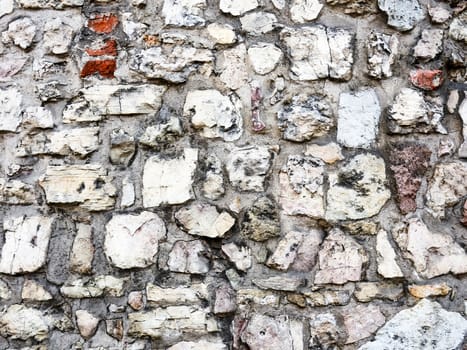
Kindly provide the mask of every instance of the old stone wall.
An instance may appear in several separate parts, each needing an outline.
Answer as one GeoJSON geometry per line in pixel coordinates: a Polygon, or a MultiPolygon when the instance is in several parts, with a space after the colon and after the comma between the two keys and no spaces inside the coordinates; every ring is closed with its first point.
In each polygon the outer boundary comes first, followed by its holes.
{"type": "Polygon", "coordinates": [[[0,0],[0,229],[0,349],[49,350],[87,349],[254,350],[353,349],[367,350],[439,350],[466,349],[467,254],[467,99],[466,92],[467,2],[459,0],[0,0]]]}

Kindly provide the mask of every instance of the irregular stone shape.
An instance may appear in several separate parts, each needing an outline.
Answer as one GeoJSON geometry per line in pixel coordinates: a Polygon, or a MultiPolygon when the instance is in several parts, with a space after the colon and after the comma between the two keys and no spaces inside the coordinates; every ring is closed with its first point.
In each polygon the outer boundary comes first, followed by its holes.
{"type": "Polygon", "coordinates": [[[323,240],[323,232],[319,230],[311,228],[309,228],[305,231],[303,231],[303,239],[301,243],[298,247],[294,262],[290,265],[289,270],[294,271],[305,272],[309,272],[314,267],[316,262],[316,258],[320,249],[320,246],[323,240]]]}
{"type": "Polygon", "coordinates": [[[2,32],[2,42],[6,44],[13,43],[23,49],[26,49],[30,47],[36,34],[37,28],[34,22],[28,17],[23,17],[13,21],[9,23],[7,31],[2,32]]]}
{"type": "Polygon", "coordinates": [[[162,85],[150,84],[152,85],[94,85],[81,89],[81,94],[87,102],[90,109],[101,115],[127,115],[151,113],[155,113],[159,111],[162,101],[162,97],[167,88],[162,85]]]}
{"type": "Polygon", "coordinates": [[[43,45],[47,52],[58,55],[66,54],[68,51],[72,41],[74,32],[72,27],[62,22],[61,18],[54,18],[45,22],[44,28],[43,45]]]}
{"type": "Polygon", "coordinates": [[[460,221],[464,226],[467,226],[467,200],[465,203],[464,201],[463,212],[463,216],[460,221]]]}
{"type": "Polygon", "coordinates": [[[279,128],[282,132],[282,137],[286,140],[297,142],[301,142],[310,140],[315,137],[323,136],[329,133],[334,124],[330,107],[322,97],[316,96],[297,95],[299,96],[294,96],[290,104],[284,106],[278,113],[278,123],[279,128]]]}
{"type": "Polygon", "coordinates": [[[367,40],[367,49],[368,57],[367,61],[368,73],[371,77],[379,79],[392,77],[393,73],[392,69],[399,55],[399,41],[396,35],[390,35],[372,31],[367,40]]]}
{"type": "Polygon", "coordinates": [[[109,157],[112,164],[117,164],[121,165],[128,166],[133,158],[136,150],[135,140],[133,136],[129,135],[126,131],[120,128],[118,129],[113,129],[110,135],[110,148],[109,157]]]}
{"type": "Polygon", "coordinates": [[[416,200],[417,194],[422,182],[423,177],[428,169],[431,153],[429,149],[426,145],[416,144],[406,144],[392,147],[389,159],[391,165],[390,167],[393,173],[395,179],[397,191],[397,199],[401,212],[404,214],[415,211],[417,207],[416,200]]]}
{"type": "Polygon", "coordinates": [[[214,301],[213,310],[214,314],[219,315],[223,315],[235,312],[237,308],[236,299],[236,295],[234,291],[228,283],[222,283],[221,285],[216,287],[214,294],[214,301]]]}
{"type": "Polygon", "coordinates": [[[364,89],[356,92],[342,93],[339,96],[338,118],[337,127],[337,141],[344,146],[356,148],[369,148],[375,142],[378,133],[381,110],[377,94],[374,89],[364,89]]]}
{"type": "Polygon", "coordinates": [[[341,226],[352,235],[376,235],[378,231],[378,224],[374,222],[370,221],[363,220],[359,221],[352,221],[341,223],[341,226]]]}
{"type": "Polygon", "coordinates": [[[180,1],[176,0],[165,0],[162,9],[162,15],[165,19],[165,24],[168,25],[189,27],[198,26],[202,26],[206,23],[203,17],[203,11],[206,7],[206,0],[184,0],[180,1]]]}
{"type": "Polygon", "coordinates": [[[213,238],[221,238],[232,228],[235,223],[235,219],[226,212],[219,213],[215,206],[200,202],[194,202],[188,207],[182,208],[175,213],[175,219],[192,235],[213,238]]]}
{"type": "Polygon", "coordinates": [[[337,6],[342,9],[345,14],[356,15],[356,16],[377,13],[378,11],[377,6],[375,0],[326,0],[327,4],[337,6]]]}
{"type": "Polygon", "coordinates": [[[257,36],[265,34],[270,32],[274,29],[278,22],[277,18],[273,13],[264,12],[258,11],[260,12],[252,12],[247,14],[240,18],[242,30],[246,32],[250,35],[257,36]]]}
{"type": "Polygon", "coordinates": [[[216,200],[221,198],[225,193],[223,173],[222,169],[222,165],[220,160],[217,156],[213,155],[209,155],[206,161],[206,168],[208,169],[206,172],[205,178],[203,182],[202,192],[204,197],[211,200],[216,200]]]}
{"type": "Polygon", "coordinates": [[[95,14],[92,14],[90,18],[87,23],[87,27],[96,33],[101,34],[109,34],[115,29],[119,22],[118,15],[111,13],[99,13],[95,14]]]}
{"type": "Polygon", "coordinates": [[[62,9],[66,7],[75,7],[84,5],[84,0],[17,0],[17,2],[22,8],[33,9],[50,9],[48,8],[57,9],[62,9]]]}
{"type": "Polygon", "coordinates": [[[434,6],[428,5],[428,12],[433,23],[440,24],[444,23],[451,18],[451,12],[440,4],[435,4],[434,6]]]}
{"type": "Polygon", "coordinates": [[[367,263],[368,257],[363,247],[358,244],[355,240],[347,236],[338,229],[333,229],[324,241],[318,254],[319,268],[315,276],[314,284],[324,284],[328,283],[337,284],[343,284],[349,281],[359,281],[363,269],[363,265],[367,263]]]}
{"type": "Polygon", "coordinates": [[[278,307],[279,305],[280,298],[275,294],[270,291],[264,291],[257,288],[249,288],[247,289],[243,288],[237,290],[237,297],[236,301],[238,305],[244,306],[249,304],[262,305],[267,305],[273,307],[278,307]]]}
{"type": "Polygon", "coordinates": [[[67,282],[59,289],[63,296],[75,299],[100,297],[104,295],[111,297],[121,297],[124,293],[124,287],[125,279],[117,278],[110,275],[101,275],[93,278],[71,280],[67,282]]]}
{"type": "Polygon", "coordinates": [[[77,310],[75,314],[76,316],[76,321],[78,329],[80,333],[83,338],[88,339],[92,337],[96,332],[99,321],[99,319],[92,314],[85,310],[77,310]]]}
{"type": "Polygon", "coordinates": [[[249,248],[245,246],[239,247],[234,243],[228,243],[223,245],[222,245],[221,249],[231,262],[233,262],[238,270],[245,271],[251,267],[252,263],[252,259],[251,252],[249,248]]]}
{"type": "Polygon", "coordinates": [[[254,9],[259,6],[258,0],[220,0],[219,6],[221,11],[225,13],[228,13],[234,16],[240,16],[249,11],[254,9]]]}
{"type": "Polygon", "coordinates": [[[34,90],[36,94],[42,102],[57,101],[64,98],[64,88],[65,84],[57,80],[54,80],[43,83],[37,83],[34,90]]]}
{"type": "Polygon", "coordinates": [[[79,97],[79,98],[72,100],[72,102],[66,105],[63,111],[62,120],[64,124],[76,123],[91,122],[103,120],[103,116],[97,108],[91,108],[89,104],[83,97],[79,97]]]}
{"type": "Polygon", "coordinates": [[[451,292],[452,288],[445,283],[440,284],[422,285],[410,285],[408,288],[409,293],[413,296],[417,298],[425,298],[435,296],[446,296],[451,292]]]}
{"type": "Polygon", "coordinates": [[[7,218],[3,223],[3,228],[5,232],[5,243],[3,244],[0,262],[0,273],[15,274],[38,271],[46,262],[47,252],[49,241],[52,231],[53,217],[31,216],[18,216],[20,217],[7,218]]]}
{"type": "Polygon", "coordinates": [[[416,350],[445,350],[457,348],[462,342],[467,331],[467,322],[459,313],[445,311],[438,303],[423,299],[416,305],[409,309],[402,310],[391,319],[377,332],[374,340],[365,344],[358,349],[361,350],[379,350],[385,348],[397,350],[413,349],[416,350]]]}
{"type": "Polygon", "coordinates": [[[352,77],[353,54],[353,48],[352,44],[354,35],[348,31],[338,28],[327,28],[320,25],[309,27],[303,27],[298,29],[292,28],[287,28],[281,31],[280,35],[281,39],[287,47],[288,51],[288,55],[291,62],[290,73],[291,79],[301,81],[316,80],[330,77],[334,79],[343,80],[348,80],[352,77]]]}
{"type": "Polygon", "coordinates": [[[443,40],[443,29],[426,29],[421,32],[421,37],[414,48],[414,56],[420,59],[425,60],[429,60],[433,59],[442,52],[443,40]]]}
{"type": "Polygon", "coordinates": [[[92,271],[92,263],[94,255],[95,250],[92,239],[92,226],[87,224],[81,223],[77,223],[77,233],[74,240],[70,256],[70,270],[77,273],[82,274],[90,274],[92,271]]]}
{"type": "Polygon", "coordinates": [[[440,70],[415,70],[410,72],[410,80],[413,85],[423,90],[429,91],[438,89],[442,84],[444,80],[443,77],[443,72],[440,70]]]}
{"type": "Polygon", "coordinates": [[[167,158],[160,155],[153,156],[146,161],[143,174],[143,207],[156,207],[165,204],[181,204],[193,198],[192,186],[194,174],[196,169],[198,156],[198,150],[191,148],[185,148],[181,156],[173,158],[167,158]]]}
{"type": "Polygon", "coordinates": [[[194,128],[199,129],[202,136],[208,138],[221,138],[227,141],[233,141],[239,139],[242,134],[243,121],[241,113],[242,107],[239,98],[235,95],[226,96],[221,94],[218,90],[208,89],[210,90],[197,90],[189,91],[186,98],[183,112],[184,116],[189,117],[194,128]]]}
{"type": "Polygon", "coordinates": [[[209,259],[205,257],[209,251],[208,247],[203,242],[198,240],[192,241],[177,241],[170,252],[167,264],[170,271],[197,274],[203,274],[209,272],[209,259]]]}
{"type": "Polygon", "coordinates": [[[344,159],[341,147],[336,143],[332,142],[325,145],[311,144],[306,145],[306,149],[304,153],[306,156],[310,156],[316,158],[318,158],[328,164],[333,164],[336,162],[344,159]]]}
{"type": "Polygon", "coordinates": [[[246,85],[248,78],[248,73],[246,67],[246,47],[244,44],[240,44],[232,48],[220,51],[216,56],[215,63],[215,71],[219,76],[220,81],[222,82],[224,86],[232,90],[236,90],[246,85]]]}
{"type": "Polygon", "coordinates": [[[283,212],[288,215],[304,215],[315,218],[322,218],[324,215],[324,164],[319,160],[311,157],[296,155],[290,155],[287,160],[287,163],[283,166],[279,175],[280,189],[280,202],[283,212]]]}
{"type": "Polygon", "coordinates": [[[206,341],[202,340],[195,342],[185,342],[187,341],[180,342],[174,345],[167,349],[168,350],[226,350],[228,349],[226,345],[222,343],[222,339],[221,341],[220,339],[216,341],[206,341]]]}
{"type": "Polygon", "coordinates": [[[402,88],[399,93],[395,98],[393,103],[388,110],[388,125],[390,132],[395,133],[405,134],[413,132],[425,133],[436,132],[444,134],[447,133],[440,120],[444,117],[442,104],[435,100],[431,101],[424,97],[423,93],[409,88],[402,88]]]}
{"type": "Polygon", "coordinates": [[[404,296],[404,289],[402,284],[389,283],[385,282],[361,282],[357,284],[356,282],[354,295],[357,300],[361,302],[369,302],[375,299],[380,299],[387,300],[396,301],[404,296]]]}
{"type": "Polygon", "coordinates": [[[327,203],[326,218],[331,221],[351,219],[360,219],[376,215],[381,209],[390,197],[390,191],[385,185],[386,180],[385,165],[384,160],[371,154],[359,154],[352,159],[338,171],[329,173],[329,182],[330,186],[327,195],[327,203]]]}
{"type": "Polygon", "coordinates": [[[165,237],[166,233],[166,228],[162,219],[154,213],[145,211],[137,215],[114,215],[110,221],[106,224],[106,231],[104,245],[104,251],[109,261],[114,265],[122,269],[137,268],[141,268],[149,266],[156,262],[159,245],[159,241],[165,237]]]}
{"type": "Polygon", "coordinates": [[[111,178],[106,175],[107,171],[101,164],[87,164],[83,165],[69,165],[59,166],[49,165],[44,176],[39,180],[39,184],[45,192],[46,199],[47,203],[55,205],[76,205],[84,209],[91,211],[98,211],[107,210],[113,208],[115,204],[116,189],[111,182],[111,178]]]}
{"type": "Polygon", "coordinates": [[[261,279],[253,279],[252,283],[262,289],[269,289],[283,291],[295,291],[305,284],[305,280],[300,278],[294,277],[287,277],[283,275],[279,276],[275,276],[267,278],[261,279]]]}
{"type": "Polygon", "coordinates": [[[458,109],[459,116],[460,116],[462,121],[463,127],[462,125],[463,131],[463,142],[459,149],[458,153],[460,158],[467,158],[467,98],[464,98],[458,109]]]}
{"type": "Polygon", "coordinates": [[[311,349],[320,347],[331,348],[339,343],[340,344],[345,342],[346,334],[344,329],[343,318],[340,314],[326,313],[320,313],[322,314],[312,315],[309,320],[310,328],[310,336],[309,345],[311,349]]]}
{"type": "Polygon", "coordinates": [[[213,54],[210,50],[181,45],[169,46],[168,45],[151,47],[147,49],[139,49],[131,50],[130,69],[142,74],[147,78],[152,79],[163,79],[169,82],[176,83],[182,83],[186,81],[192,72],[196,71],[199,64],[208,63],[213,61],[213,54]]]}
{"type": "Polygon", "coordinates": [[[0,179],[0,203],[14,205],[23,205],[34,204],[36,201],[36,199],[33,186],[25,183],[18,180],[12,180],[0,179]]]}
{"type": "Polygon", "coordinates": [[[2,7],[0,10],[0,18],[5,15],[8,14],[12,13],[14,8],[14,1],[12,0],[4,0],[6,1],[2,2],[2,7]]]}
{"type": "MultiPolygon", "coordinates": [[[[15,59],[11,59],[3,58],[2,62],[0,62],[0,81],[7,81],[11,80],[12,77],[21,71],[25,64],[26,64],[27,60],[26,58],[19,58],[19,57],[15,59]]],[[[11,0],[7,0],[5,1],[9,1],[11,0]]]]}
{"type": "Polygon", "coordinates": [[[134,310],[138,311],[144,308],[143,292],[139,291],[133,291],[128,294],[128,303],[131,307],[134,310]]]}
{"type": "Polygon", "coordinates": [[[126,176],[122,181],[122,189],[121,200],[120,204],[122,208],[126,208],[131,206],[134,204],[135,200],[135,190],[134,185],[131,181],[129,176],[126,176]]]}
{"type": "MultiPolygon", "coordinates": [[[[86,48],[85,50],[88,55],[92,57],[105,56],[112,56],[116,57],[118,53],[117,42],[115,39],[105,39],[102,44],[98,43],[101,45],[94,49],[95,48],[86,48]]],[[[93,44],[93,47],[95,47],[95,44],[93,44]]]]}
{"type": "Polygon", "coordinates": [[[120,341],[122,340],[124,333],[123,324],[123,320],[121,317],[120,319],[116,319],[106,320],[106,333],[112,337],[120,341]]]}
{"type": "Polygon", "coordinates": [[[40,133],[26,137],[21,139],[17,147],[16,153],[18,157],[25,157],[33,155],[49,154],[62,155],[76,154],[78,156],[83,157],[95,151],[99,148],[99,127],[89,127],[85,128],[80,128],[50,132],[48,133],[40,133]]]}
{"type": "Polygon", "coordinates": [[[158,116],[156,117],[155,124],[147,127],[142,135],[139,140],[140,143],[146,146],[154,148],[160,148],[166,144],[170,144],[176,141],[179,137],[183,135],[183,130],[180,119],[172,114],[172,112],[162,107],[162,108],[158,116]]]}
{"type": "Polygon", "coordinates": [[[322,290],[317,292],[304,292],[303,294],[306,298],[307,305],[314,307],[319,307],[337,305],[345,305],[349,303],[351,296],[351,292],[348,290],[322,290]]]}
{"type": "Polygon", "coordinates": [[[255,72],[261,75],[267,74],[274,70],[280,61],[282,57],[282,51],[278,47],[273,44],[267,43],[260,43],[251,46],[248,50],[248,54],[249,60],[255,72]]]}
{"type": "Polygon", "coordinates": [[[297,255],[298,249],[302,242],[304,233],[297,231],[289,231],[285,236],[278,244],[273,254],[268,258],[267,265],[271,267],[279,270],[286,271],[293,262],[297,255]]]}
{"type": "Polygon", "coordinates": [[[16,304],[14,305],[10,305],[4,314],[0,318],[0,334],[13,340],[16,339],[26,340],[32,338],[38,341],[42,341],[48,338],[48,333],[49,329],[46,317],[40,310],[33,308],[28,308],[22,305],[16,304]]]}
{"type": "Polygon", "coordinates": [[[255,200],[252,206],[246,210],[242,225],[242,234],[255,241],[261,242],[280,235],[280,227],[279,212],[275,202],[270,198],[266,196],[262,196],[255,200]]]}
{"type": "Polygon", "coordinates": [[[6,89],[0,89],[0,131],[15,132],[21,122],[22,100],[22,96],[19,90],[15,88],[8,88],[6,89]]]}
{"type": "Polygon", "coordinates": [[[449,36],[455,40],[467,43],[467,13],[464,11],[457,17],[452,21],[449,27],[449,36]]]}
{"type": "Polygon", "coordinates": [[[0,279],[0,300],[7,300],[11,298],[12,294],[12,292],[9,287],[7,283],[0,279]]]}
{"type": "Polygon", "coordinates": [[[262,146],[251,146],[253,147],[239,148],[231,150],[226,166],[230,182],[235,188],[241,191],[263,192],[265,189],[265,180],[271,166],[271,155],[268,147],[262,146]]]}
{"type": "Polygon", "coordinates": [[[236,34],[233,27],[227,24],[216,23],[212,23],[207,26],[207,31],[209,35],[214,41],[217,44],[232,44],[236,42],[236,34]]]}
{"type": "Polygon", "coordinates": [[[201,304],[203,300],[207,300],[208,296],[208,290],[206,284],[193,284],[189,287],[164,288],[148,283],[146,287],[146,291],[147,301],[152,305],[164,307],[171,305],[186,305],[201,304]]]}
{"type": "Polygon", "coordinates": [[[386,13],[388,17],[387,22],[388,25],[400,31],[408,31],[414,28],[424,17],[424,13],[423,9],[418,0],[378,0],[378,6],[382,11],[386,13]]]}
{"type": "Polygon", "coordinates": [[[432,233],[421,219],[414,218],[409,220],[409,224],[406,230],[396,230],[393,234],[397,243],[401,249],[406,250],[406,256],[412,261],[417,272],[424,278],[431,278],[449,273],[460,274],[467,272],[467,255],[464,250],[449,234],[439,233],[432,233]]]}
{"type": "Polygon", "coordinates": [[[54,127],[53,117],[52,112],[48,109],[44,107],[27,107],[24,111],[22,115],[22,120],[21,125],[28,128],[33,129],[48,129],[54,127]]]}
{"type": "Polygon", "coordinates": [[[440,163],[435,168],[433,176],[429,184],[426,196],[428,206],[431,210],[432,215],[437,218],[445,218],[445,209],[454,205],[464,196],[467,195],[467,184],[465,180],[467,173],[467,164],[460,162],[450,162],[448,163],[440,163]]]}
{"type": "Polygon", "coordinates": [[[377,262],[377,270],[379,274],[386,278],[390,278],[403,277],[403,274],[396,260],[396,254],[388,239],[387,232],[383,230],[380,230],[377,235],[376,240],[377,262]]]}
{"type": "Polygon", "coordinates": [[[364,305],[357,305],[340,312],[343,316],[345,326],[347,334],[347,339],[345,344],[351,344],[369,337],[384,324],[386,319],[377,306],[371,305],[366,306],[364,305]]]}
{"type": "Polygon", "coordinates": [[[27,301],[47,301],[53,299],[52,295],[46,290],[43,286],[36,282],[28,279],[24,283],[22,288],[21,295],[22,300],[27,301]]]}
{"type": "Polygon", "coordinates": [[[298,23],[304,23],[315,20],[317,18],[323,7],[323,4],[318,0],[293,0],[290,7],[290,15],[293,22],[298,23]]]}

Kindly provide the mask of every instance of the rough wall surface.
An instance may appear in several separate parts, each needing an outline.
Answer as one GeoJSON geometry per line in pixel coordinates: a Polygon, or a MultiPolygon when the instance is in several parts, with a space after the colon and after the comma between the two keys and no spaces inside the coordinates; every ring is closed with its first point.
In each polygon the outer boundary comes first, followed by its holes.
{"type": "Polygon", "coordinates": [[[257,350],[350,349],[465,349],[467,284],[467,97],[466,92],[467,2],[455,0],[0,0],[0,205],[0,350],[6,349],[257,350]]]}

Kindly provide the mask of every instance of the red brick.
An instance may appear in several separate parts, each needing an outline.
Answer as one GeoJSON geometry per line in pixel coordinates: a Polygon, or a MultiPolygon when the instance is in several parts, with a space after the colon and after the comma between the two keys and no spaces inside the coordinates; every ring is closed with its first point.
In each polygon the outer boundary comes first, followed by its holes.
{"type": "Polygon", "coordinates": [[[80,77],[86,77],[92,75],[96,73],[100,74],[103,78],[114,78],[114,73],[116,69],[116,60],[93,60],[87,62],[81,71],[80,77]]]}
{"type": "Polygon", "coordinates": [[[421,89],[426,90],[434,90],[438,88],[442,85],[443,81],[443,74],[441,70],[417,70],[410,73],[410,80],[413,85],[421,89]]]}
{"type": "Polygon", "coordinates": [[[114,14],[100,14],[95,17],[96,18],[90,19],[88,21],[88,27],[92,30],[97,33],[105,33],[107,34],[112,32],[118,24],[119,22],[118,17],[114,14]]]}
{"type": "Polygon", "coordinates": [[[86,53],[90,56],[102,56],[106,55],[111,56],[117,56],[117,42],[113,39],[108,39],[110,40],[106,40],[104,46],[98,49],[92,49],[88,48],[86,49],[86,53]]]}

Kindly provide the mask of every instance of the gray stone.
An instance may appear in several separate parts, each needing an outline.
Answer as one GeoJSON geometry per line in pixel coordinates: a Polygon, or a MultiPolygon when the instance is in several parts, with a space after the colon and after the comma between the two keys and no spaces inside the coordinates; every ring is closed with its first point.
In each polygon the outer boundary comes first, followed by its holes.
{"type": "Polygon", "coordinates": [[[414,48],[414,56],[422,60],[430,60],[434,59],[437,55],[441,53],[443,49],[443,29],[426,29],[421,32],[421,37],[414,48]]]}
{"type": "Polygon", "coordinates": [[[191,241],[177,241],[170,252],[167,264],[170,271],[177,272],[197,274],[203,274],[209,272],[209,260],[206,256],[209,254],[209,249],[203,241],[196,240],[191,241]]]}
{"type": "Polygon", "coordinates": [[[344,329],[342,316],[340,314],[336,314],[329,312],[313,315],[311,316],[309,321],[310,327],[310,337],[309,344],[312,349],[322,347],[331,348],[339,343],[344,343],[346,337],[346,333],[344,329]]]}
{"type": "Polygon", "coordinates": [[[304,23],[312,21],[316,19],[323,8],[323,4],[318,0],[293,0],[290,7],[290,15],[293,22],[298,23],[304,23]]]}
{"type": "Polygon", "coordinates": [[[214,301],[213,310],[214,314],[220,315],[232,313],[237,309],[236,296],[234,291],[228,283],[222,283],[220,286],[216,287],[214,294],[214,301]]]}
{"type": "Polygon", "coordinates": [[[212,200],[217,200],[221,198],[225,193],[223,172],[222,171],[222,165],[220,160],[217,156],[213,155],[209,155],[206,161],[206,165],[205,165],[208,170],[206,171],[205,178],[203,182],[202,193],[205,198],[212,200]]]}
{"type": "Polygon", "coordinates": [[[361,302],[369,302],[375,299],[381,299],[385,300],[396,301],[400,299],[404,296],[404,289],[402,284],[391,283],[385,282],[361,282],[357,283],[356,282],[354,295],[357,300],[361,302]]]}
{"type": "Polygon", "coordinates": [[[258,11],[249,13],[240,18],[242,30],[246,32],[250,35],[257,36],[265,34],[273,31],[278,22],[277,17],[271,13],[258,11]]]}
{"type": "Polygon", "coordinates": [[[252,283],[262,289],[269,289],[283,291],[289,291],[294,292],[298,289],[305,284],[305,280],[300,278],[294,277],[289,277],[282,275],[276,276],[260,279],[253,279],[252,283]]]}
{"type": "Polygon", "coordinates": [[[464,11],[456,18],[452,21],[449,27],[449,36],[455,40],[467,43],[467,13],[464,11]]]}
{"type": "Polygon", "coordinates": [[[38,341],[42,341],[48,338],[49,327],[45,315],[40,310],[33,308],[29,308],[22,305],[14,304],[16,305],[10,305],[4,314],[0,318],[0,334],[3,336],[7,336],[11,339],[18,339],[25,340],[32,338],[38,341]]]}
{"type": "Polygon", "coordinates": [[[245,271],[251,267],[252,263],[252,259],[251,252],[249,248],[244,246],[239,247],[234,243],[229,243],[222,245],[221,249],[223,253],[227,256],[229,260],[235,264],[235,266],[238,270],[245,271]]]}
{"type": "Polygon", "coordinates": [[[205,23],[203,16],[204,9],[206,8],[206,0],[165,0],[162,9],[162,15],[165,19],[165,25],[182,26],[190,27],[197,26],[203,26],[205,23]]]}
{"type": "Polygon", "coordinates": [[[363,306],[365,305],[357,305],[343,310],[341,313],[343,315],[344,323],[346,329],[347,337],[345,344],[351,344],[369,337],[384,324],[386,319],[377,306],[373,305],[363,306]]]}
{"type": "Polygon", "coordinates": [[[66,54],[70,48],[74,33],[73,28],[67,24],[63,22],[60,18],[53,18],[44,24],[43,44],[46,51],[53,54],[58,55],[66,54]]]}
{"type": "Polygon", "coordinates": [[[236,90],[246,85],[248,81],[248,72],[246,68],[247,56],[246,46],[242,43],[232,48],[223,50],[217,53],[215,61],[215,71],[219,76],[220,81],[222,82],[224,86],[232,90],[236,90]]]}
{"type": "Polygon", "coordinates": [[[162,111],[164,111],[164,107],[162,107],[161,114],[159,116],[156,120],[156,124],[148,126],[139,140],[140,143],[146,146],[154,148],[160,148],[167,144],[174,142],[183,134],[183,131],[180,119],[170,113],[164,114],[163,115],[162,111]]]}
{"type": "Polygon", "coordinates": [[[282,58],[282,51],[278,47],[273,44],[267,43],[259,43],[249,47],[248,52],[249,61],[257,74],[264,75],[269,73],[274,70],[279,63],[282,58]]]}
{"type": "Polygon", "coordinates": [[[92,263],[94,256],[95,248],[93,244],[92,237],[92,226],[87,224],[81,223],[77,223],[77,232],[73,242],[73,244],[70,256],[70,270],[77,273],[82,274],[90,274],[92,271],[92,263]]]}
{"type": "Polygon", "coordinates": [[[387,14],[388,18],[387,22],[389,26],[391,26],[400,31],[407,31],[413,29],[424,17],[424,11],[418,0],[378,0],[378,5],[381,10],[387,14]]]}
{"type": "Polygon", "coordinates": [[[0,203],[14,205],[24,205],[33,204],[36,202],[36,198],[33,186],[18,180],[8,180],[0,178],[0,203]]]}
{"type": "Polygon", "coordinates": [[[24,17],[15,20],[9,23],[7,31],[2,32],[2,42],[5,44],[12,43],[18,46],[23,49],[27,49],[31,46],[37,31],[37,28],[34,22],[28,17],[24,17]]]}
{"type": "Polygon", "coordinates": [[[458,109],[459,116],[460,116],[462,121],[463,127],[462,125],[463,142],[459,148],[459,149],[458,153],[460,158],[467,158],[467,98],[464,98],[458,109]]]}
{"type": "Polygon", "coordinates": [[[396,35],[390,35],[372,31],[367,40],[367,46],[368,60],[367,58],[368,73],[371,77],[379,79],[392,77],[393,73],[392,69],[399,56],[399,41],[396,35]]]}
{"type": "Polygon", "coordinates": [[[254,9],[259,6],[258,0],[220,0],[219,6],[221,11],[225,13],[228,13],[234,16],[239,16],[249,11],[254,9]]]}
{"type": "Polygon", "coordinates": [[[451,18],[451,13],[448,8],[445,7],[441,4],[435,4],[434,6],[428,5],[428,12],[433,23],[440,24],[444,23],[451,18]]]}
{"type": "Polygon", "coordinates": [[[113,129],[110,135],[110,148],[109,157],[112,164],[116,164],[121,165],[128,166],[133,158],[136,150],[135,140],[133,136],[129,135],[124,129],[119,128],[117,129],[113,129]]]}
{"type": "Polygon", "coordinates": [[[0,300],[6,300],[10,299],[13,293],[12,292],[9,287],[7,283],[2,280],[0,280],[0,300]]]}
{"type": "Polygon", "coordinates": [[[0,131],[15,132],[20,124],[21,122],[22,100],[22,96],[20,92],[17,88],[9,88],[5,89],[0,89],[0,131]]]}

